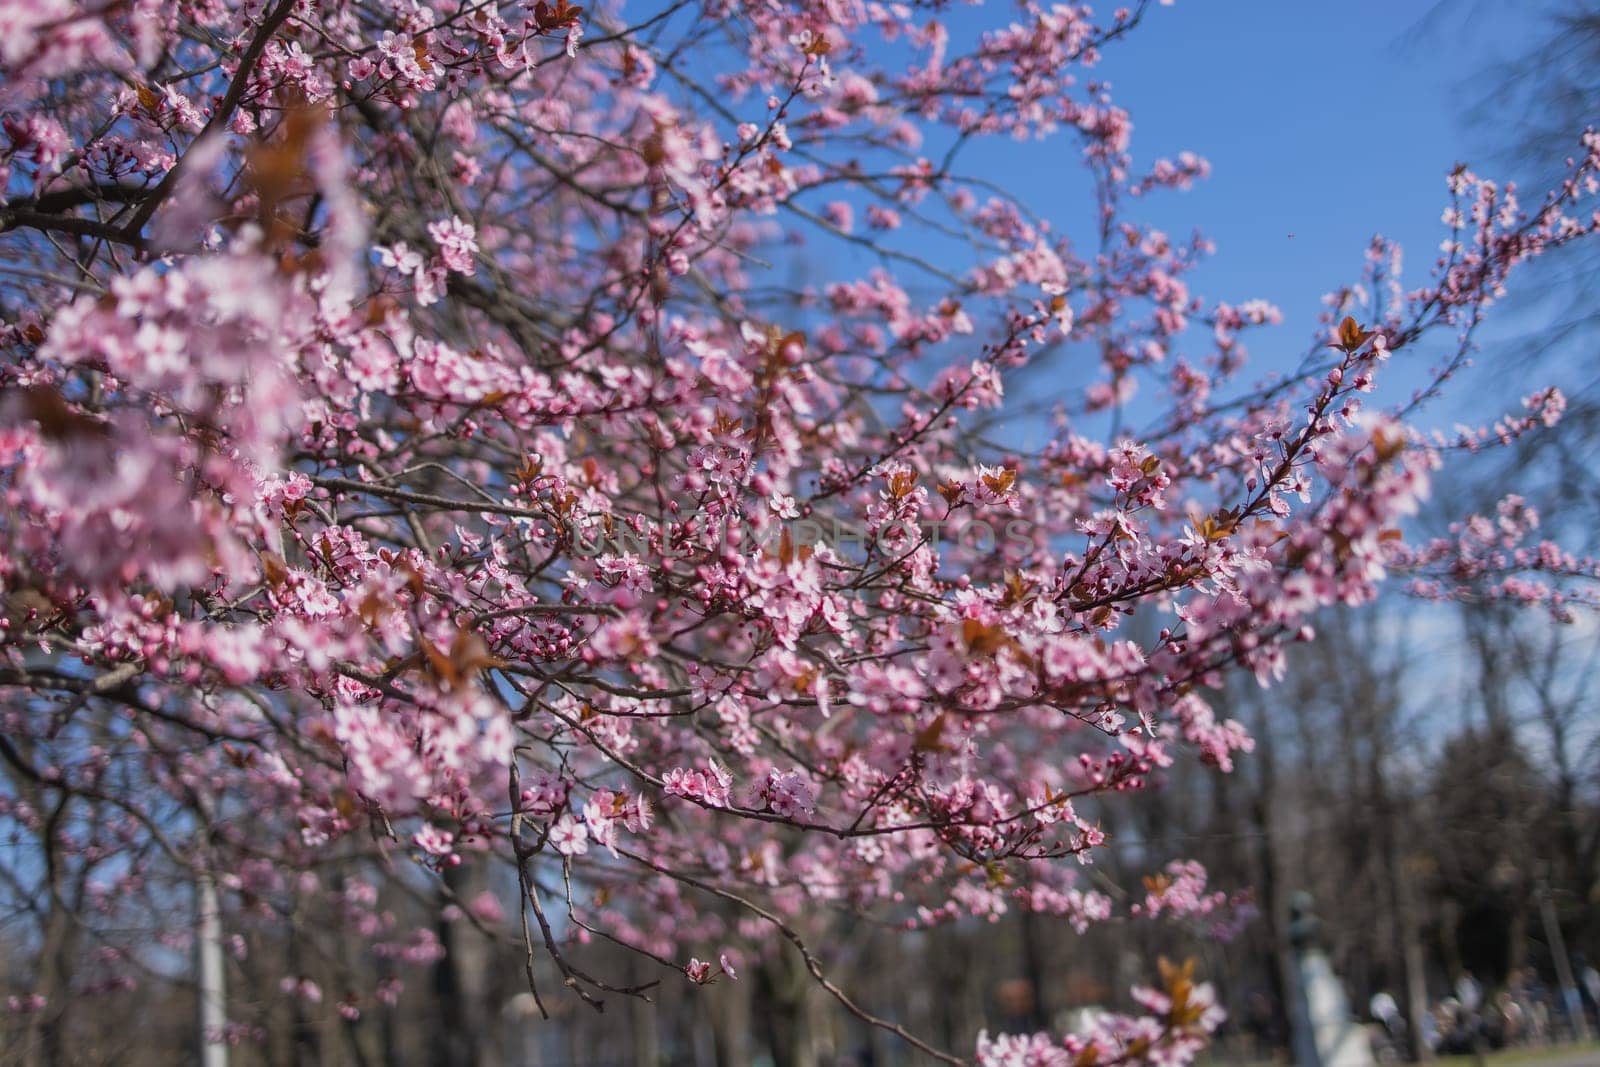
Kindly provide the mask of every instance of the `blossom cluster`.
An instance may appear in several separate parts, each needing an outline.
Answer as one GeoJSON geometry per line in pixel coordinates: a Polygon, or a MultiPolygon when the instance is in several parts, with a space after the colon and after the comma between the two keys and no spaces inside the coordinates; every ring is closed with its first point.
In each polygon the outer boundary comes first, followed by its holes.
{"type": "MultiPolygon", "coordinates": [[[[1081,873],[1111,846],[1096,814],[1188,753],[1227,773],[1253,743],[1216,702],[1231,670],[1271,683],[1323,607],[1367,602],[1397,572],[1429,594],[1579,604],[1600,566],[1529,539],[1537,518],[1517,500],[1421,546],[1403,536],[1436,468],[1452,455],[1552,431],[1562,402],[1547,390],[1491,428],[1435,436],[1370,403],[1375,381],[1429,335],[1454,346],[1432,385],[1443,387],[1518,264],[1594,233],[1600,138],[1588,135],[1567,180],[1530,211],[1512,190],[1460,169],[1449,177],[1448,237],[1429,280],[1378,304],[1359,297],[1393,283],[1398,254],[1376,242],[1364,284],[1333,298],[1297,377],[1249,381],[1243,337],[1282,318],[1263,301],[1205,302],[1187,279],[1209,247],[1142,222],[1139,206],[1207,177],[1198,155],[1136,163],[1129,117],[1092,73],[1102,54],[1152,11],[1028,5],[962,44],[937,5],[678,2],[650,16],[552,3],[109,4],[0,0],[0,241],[9,265],[0,283],[0,755],[26,790],[0,784],[0,823],[86,874],[106,938],[164,921],[160,900],[199,875],[217,875],[229,930],[270,929],[273,898],[290,895],[388,961],[427,964],[443,951],[430,926],[407,927],[379,900],[404,860],[434,877],[498,864],[516,873],[517,900],[452,904],[451,916],[525,936],[587,1001],[626,991],[567,963],[595,930],[698,985],[797,946],[820,977],[842,914],[912,929],[1030,909],[1084,929],[1115,917],[1172,915],[1227,929],[1248,903],[1182,861],[1152,874],[1143,901],[1121,910],[1081,873]],[[984,180],[966,146],[1055,136],[1071,139],[1094,178],[1099,235],[1069,234],[984,180]],[[1019,374],[1051,366],[1063,383],[1039,435],[1006,433],[1019,374]],[[672,60],[723,18],[741,28],[703,55],[705,81],[672,60]],[[571,937],[522,920],[558,884],[571,937]],[[822,284],[793,285],[791,249],[821,249],[822,284]],[[861,532],[851,547],[792,536],[798,523],[861,532]],[[957,235],[965,256],[929,261],[927,234],[957,235]],[[39,797],[71,798],[70,818],[44,818],[39,797]],[[865,247],[880,266],[856,273],[849,254],[865,247]]],[[[1174,965],[1082,1034],[983,1038],[983,1064],[1188,1062],[1221,1019],[1210,988],[1174,965]]],[[[397,996],[397,976],[339,999],[345,1020],[397,996]]],[[[317,1004],[323,987],[301,974],[282,977],[282,997],[317,1004]]],[[[119,947],[116,981],[143,981],[132,946],[119,947]]],[[[823,982],[858,1017],[908,1036],[823,982]]]]}

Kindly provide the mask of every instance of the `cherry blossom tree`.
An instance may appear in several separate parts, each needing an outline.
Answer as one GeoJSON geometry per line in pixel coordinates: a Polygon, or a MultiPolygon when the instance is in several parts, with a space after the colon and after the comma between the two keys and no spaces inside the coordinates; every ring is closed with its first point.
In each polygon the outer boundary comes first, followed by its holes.
{"type": "MultiPolygon", "coordinates": [[[[1189,751],[1225,773],[1253,742],[1212,700],[1230,670],[1272,682],[1320,607],[1363,604],[1396,571],[1429,596],[1495,596],[1577,611],[1597,565],[1536,541],[1516,500],[1436,541],[1409,546],[1401,531],[1441,462],[1555,425],[1562,397],[1539,390],[1492,428],[1431,435],[1416,420],[1474,351],[1474,332],[1517,264],[1594,233],[1600,136],[1577,134],[1566,180],[1534,201],[1458,167],[1444,188],[1446,241],[1427,278],[1404,288],[1396,247],[1374,240],[1362,282],[1334,295],[1294,373],[1248,378],[1244,335],[1281,317],[1265,303],[1202,301],[1185,280],[1210,247],[1140,222],[1139,206],[1207,176],[1199,156],[1137,162],[1128,117],[1094,75],[1100,56],[1160,9],[1022,5],[955,16],[940,3],[671,0],[641,7],[445,0],[0,0],[0,484],[1,810],[9,896],[36,900],[39,960],[9,1009],[59,1051],[73,1003],[150,979],[147,947],[189,943],[191,885],[215,885],[228,935],[295,920],[358,929],[368,952],[403,966],[437,959],[438,938],[379,905],[379,886],[423,871],[447,888],[462,869],[510,871],[516,897],[456,901],[471,920],[514,941],[538,1003],[649,997],[657,983],[735,981],[743,960],[787,950],[843,1009],[945,1063],[1185,1063],[1222,1016],[1193,966],[1152,961],[1136,1007],[1073,1034],[985,1035],[975,1049],[946,1049],[873,1012],[831,977],[823,913],[859,914],[907,931],[1020,909],[1087,926],[1114,918],[1218,920],[1227,903],[1194,864],[1153,872],[1135,906],[1118,905],[1083,876],[1105,839],[1091,813],[1189,751]],[[980,166],[985,144],[1051,138],[1077,145],[1092,199],[1081,233],[1016,200],[980,166]],[[1415,349],[1436,357],[1415,397],[1381,406],[1366,395],[1415,349]],[[644,984],[592,968],[587,945],[622,944],[657,972],[644,984]],[[561,989],[539,988],[535,960],[562,976],[561,989]]],[[[404,985],[405,973],[339,992],[285,973],[281,996],[337,1003],[351,1023],[404,985]]],[[[250,1040],[239,1019],[210,1040],[250,1040]]]]}

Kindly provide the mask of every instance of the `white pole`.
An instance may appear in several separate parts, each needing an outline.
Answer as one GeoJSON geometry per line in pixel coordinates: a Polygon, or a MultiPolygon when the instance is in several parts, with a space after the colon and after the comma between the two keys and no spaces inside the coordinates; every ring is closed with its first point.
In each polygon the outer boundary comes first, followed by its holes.
{"type": "Polygon", "coordinates": [[[198,1044],[201,1054],[201,1067],[228,1067],[228,1046],[223,1035],[227,1020],[225,1004],[225,976],[220,905],[214,881],[208,873],[202,871],[196,875],[197,931],[197,1012],[198,1044]]]}

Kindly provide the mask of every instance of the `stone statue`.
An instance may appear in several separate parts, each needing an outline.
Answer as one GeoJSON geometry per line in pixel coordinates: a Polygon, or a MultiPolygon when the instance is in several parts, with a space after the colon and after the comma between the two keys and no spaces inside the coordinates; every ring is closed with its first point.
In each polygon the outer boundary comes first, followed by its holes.
{"type": "Polygon", "coordinates": [[[1294,1024],[1293,1054],[1297,1067],[1371,1067],[1375,1064],[1366,1030],[1353,1018],[1345,992],[1320,944],[1320,921],[1312,910],[1313,903],[1310,893],[1296,892],[1291,899],[1288,933],[1296,965],[1293,976],[1298,1011],[1292,1013],[1294,1024]]]}

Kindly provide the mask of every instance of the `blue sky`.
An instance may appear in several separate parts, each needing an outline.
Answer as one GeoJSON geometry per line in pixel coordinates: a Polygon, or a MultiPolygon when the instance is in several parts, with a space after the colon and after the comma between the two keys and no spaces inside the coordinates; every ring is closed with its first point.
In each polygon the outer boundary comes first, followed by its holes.
{"type": "MultiPolygon", "coordinates": [[[[1445,174],[1459,161],[1493,174],[1492,161],[1482,160],[1485,137],[1464,118],[1479,90],[1470,83],[1495,55],[1532,39],[1540,24],[1524,4],[1471,6],[1468,18],[1427,18],[1434,5],[1422,2],[1270,0],[1178,1],[1173,7],[1153,7],[1138,31],[1108,53],[1102,70],[1112,82],[1114,98],[1134,115],[1134,152],[1141,161],[1191,148],[1212,162],[1212,177],[1185,195],[1158,197],[1147,210],[1179,234],[1197,224],[1216,242],[1217,253],[1196,276],[1196,288],[1212,299],[1266,298],[1284,309],[1286,331],[1276,340],[1293,352],[1310,332],[1322,294],[1359,277],[1364,247],[1375,232],[1402,242],[1410,281],[1420,284],[1444,234],[1445,174]]],[[[1252,348],[1263,363],[1271,357],[1259,340],[1252,348]]]]}
{"type": "MultiPolygon", "coordinates": [[[[1265,298],[1284,311],[1284,325],[1247,336],[1251,362],[1240,384],[1271,371],[1290,369],[1309,346],[1323,295],[1360,279],[1367,242],[1378,232],[1402,243],[1407,287],[1424,285],[1446,231],[1440,217],[1448,198],[1444,177],[1460,161],[1486,176],[1501,177],[1503,143],[1468,115],[1494,85],[1493,61],[1524,50],[1548,31],[1543,0],[1491,3],[1486,0],[1340,0],[1178,0],[1170,7],[1152,4],[1137,30],[1109,46],[1093,77],[1110,82],[1112,99],[1132,114],[1135,168],[1189,149],[1211,162],[1212,176],[1187,192],[1164,191],[1128,207],[1128,215],[1184,239],[1197,228],[1214,242],[1217,252],[1189,277],[1191,289],[1208,302],[1265,298]]],[[[1093,202],[1080,158],[1081,140],[1065,132],[1041,143],[989,139],[968,148],[955,169],[999,183],[1084,248],[1092,247],[1093,202]]],[[[1448,426],[1467,414],[1490,421],[1539,384],[1530,381],[1488,397],[1459,387],[1453,400],[1427,409],[1422,425],[1448,426]]],[[[951,32],[951,52],[968,51],[978,33],[1018,17],[1015,5],[993,1],[976,8],[956,4],[939,15],[951,32]]],[[[1430,360],[1413,355],[1392,368],[1380,397],[1404,398],[1419,381],[1430,360]]],[[[923,234],[912,249],[937,260],[944,254],[938,238],[923,234]]],[[[864,270],[877,259],[863,249],[845,249],[843,259],[864,270]]],[[[1205,346],[1203,330],[1179,342],[1182,351],[1205,346]]],[[[937,159],[943,145],[929,144],[923,152],[937,159]]]]}
{"type": "MultiPolygon", "coordinates": [[[[1493,133],[1470,122],[1469,111],[1495,83],[1489,72],[1494,60],[1522,51],[1548,30],[1537,2],[1508,4],[1302,0],[1179,0],[1171,7],[1153,5],[1137,30],[1109,47],[1094,76],[1110,81],[1112,98],[1132,114],[1135,167],[1188,149],[1210,160],[1212,176],[1186,193],[1164,192],[1129,207],[1132,215],[1182,238],[1198,228],[1216,244],[1216,254],[1190,277],[1191,289],[1208,301],[1266,298],[1285,312],[1281,328],[1251,332],[1249,381],[1270,370],[1289,369],[1308,346],[1324,294],[1360,278],[1365,247],[1376,232],[1402,243],[1407,287],[1424,284],[1446,231],[1440,217],[1447,200],[1445,176],[1460,161],[1487,176],[1501,177],[1493,133]]],[[[1042,143],[984,142],[981,156],[966,154],[960,168],[1003,183],[1019,199],[1045,214],[1083,246],[1091,244],[1092,207],[1075,137],[1061,135],[1042,143]]],[[[1468,390],[1430,409],[1423,423],[1447,426],[1466,413],[1492,418],[1533,388],[1497,392],[1492,411],[1468,390]]],[[[1008,4],[948,10],[953,52],[971,45],[960,39],[1015,16],[1008,4]]],[[[1426,367],[1417,359],[1387,376],[1396,398],[1409,393],[1426,367]]]]}

